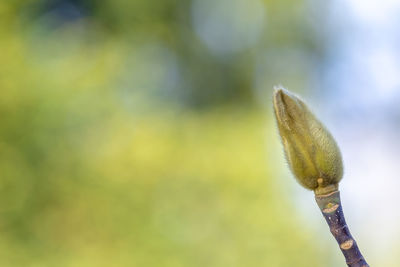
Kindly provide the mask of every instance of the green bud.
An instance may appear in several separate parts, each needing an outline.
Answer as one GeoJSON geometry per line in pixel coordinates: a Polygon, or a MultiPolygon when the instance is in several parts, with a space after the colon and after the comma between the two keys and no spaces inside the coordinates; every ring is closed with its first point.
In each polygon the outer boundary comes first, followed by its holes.
{"type": "Polygon", "coordinates": [[[284,149],[285,155],[291,170],[301,185],[308,189],[313,190],[318,194],[324,194],[336,190],[343,174],[343,168],[340,150],[332,136],[319,120],[315,117],[300,98],[282,88],[276,88],[274,93],[273,104],[278,127],[284,149]]]}

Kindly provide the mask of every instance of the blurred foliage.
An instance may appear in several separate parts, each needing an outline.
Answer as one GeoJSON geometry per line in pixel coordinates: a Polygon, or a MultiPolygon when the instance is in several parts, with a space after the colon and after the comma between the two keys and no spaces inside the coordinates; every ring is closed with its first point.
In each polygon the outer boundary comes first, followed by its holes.
{"type": "MultiPolygon", "coordinates": [[[[288,200],[283,199],[274,180],[278,171],[270,162],[265,149],[274,130],[263,110],[254,106],[253,76],[257,50],[250,49],[220,57],[211,53],[191,30],[190,15],[190,1],[3,1],[0,5],[0,119],[0,228],[0,266],[325,266],[326,254],[313,239],[311,229],[299,226],[288,200]],[[199,110],[192,107],[210,107],[199,110]]],[[[280,4],[266,1],[272,25],[280,29],[261,38],[261,42],[281,48],[292,43],[297,47],[312,47],[312,42],[300,32],[289,37],[285,29],[293,27],[295,33],[307,24],[294,23],[302,15],[295,15],[301,2],[285,1],[280,4]],[[290,23],[278,17],[283,13],[294,14],[290,23]]],[[[297,73],[291,82],[304,82],[297,73]]]]}
{"type": "Polygon", "coordinates": [[[116,42],[124,47],[117,54],[125,56],[121,60],[125,70],[120,76],[132,78],[124,86],[132,90],[140,90],[154,98],[189,107],[204,107],[226,103],[245,104],[259,102],[260,93],[278,83],[285,83],[286,87],[307,88],[312,84],[314,66],[323,56],[323,44],[318,36],[319,32],[312,18],[312,5],[315,9],[316,3],[305,1],[231,0],[205,1],[171,0],[155,1],[133,0],[108,0],[104,1],[84,0],[70,0],[36,1],[32,0],[14,5],[15,27],[36,38],[34,44],[43,47],[43,43],[49,38],[55,43],[44,46],[46,55],[56,46],[65,54],[65,44],[61,40],[82,41],[96,47],[105,42],[116,42]],[[251,20],[257,8],[260,19],[255,21],[251,20]],[[60,39],[60,32],[69,31],[70,35],[60,39]],[[255,41],[249,44],[234,44],[245,42],[249,38],[255,41]],[[143,77],[153,77],[151,83],[143,77]],[[252,37],[246,34],[255,31],[252,37]],[[213,28],[217,28],[221,33],[215,32],[213,28]],[[209,43],[211,37],[215,42],[209,43]],[[243,24],[247,26],[235,28],[243,24]]]}

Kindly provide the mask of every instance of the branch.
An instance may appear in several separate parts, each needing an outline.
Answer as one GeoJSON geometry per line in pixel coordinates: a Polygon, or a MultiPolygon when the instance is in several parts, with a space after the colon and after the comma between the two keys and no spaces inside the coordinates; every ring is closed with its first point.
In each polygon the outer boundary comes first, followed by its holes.
{"type": "Polygon", "coordinates": [[[321,211],[329,226],[331,232],[334,237],[338,243],[341,250],[345,258],[347,265],[351,267],[369,267],[369,266],[362,255],[358,247],[356,242],[352,236],[348,227],[346,223],[342,208],[339,191],[335,191],[326,195],[315,195],[316,201],[321,211]]]}

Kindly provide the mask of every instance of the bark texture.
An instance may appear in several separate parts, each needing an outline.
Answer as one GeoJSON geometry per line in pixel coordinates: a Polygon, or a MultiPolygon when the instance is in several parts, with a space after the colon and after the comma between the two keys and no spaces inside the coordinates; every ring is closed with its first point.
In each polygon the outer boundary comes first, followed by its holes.
{"type": "Polygon", "coordinates": [[[321,211],[329,226],[330,230],[332,234],[335,238],[338,243],[341,250],[345,258],[347,265],[351,267],[369,267],[369,266],[362,255],[359,249],[355,240],[351,235],[348,227],[345,220],[340,199],[340,195],[339,191],[336,191],[326,195],[315,195],[316,201],[321,211]]]}

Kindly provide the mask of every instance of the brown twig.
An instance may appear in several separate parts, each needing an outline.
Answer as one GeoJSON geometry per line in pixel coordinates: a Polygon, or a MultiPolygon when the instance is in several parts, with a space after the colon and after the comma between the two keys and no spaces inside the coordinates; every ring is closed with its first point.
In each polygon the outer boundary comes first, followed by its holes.
{"type": "Polygon", "coordinates": [[[345,220],[340,199],[340,195],[339,191],[335,191],[326,195],[315,195],[316,201],[321,211],[329,226],[330,230],[332,234],[335,238],[338,243],[341,250],[346,260],[347,265],[351,267],[369,267],[369,266],[362,255],[359,249],[355,240],[351,235],[348,227],[345,220]]]}

